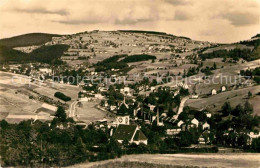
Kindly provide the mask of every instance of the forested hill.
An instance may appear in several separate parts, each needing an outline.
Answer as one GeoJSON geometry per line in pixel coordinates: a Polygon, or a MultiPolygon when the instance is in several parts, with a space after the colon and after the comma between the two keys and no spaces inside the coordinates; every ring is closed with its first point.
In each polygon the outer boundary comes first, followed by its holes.
{"type": "Polygon", "coordinates": [[[33,61],[47,63],[52,63],[56,61],[61,57],[64,52],[68,50],[69,46],[68,45],[60,44],[58,45],[44,46],[40,46],[42,47],[36,49],[30,53],[24,53],[20,51],[15,50],[8,47],[2,46],[0,46],[0,61],[1,63],[10,62],[20,62],[18,63],[27,62],[35,62],[33,61]]]}
{"type": "Polygon", "coordinates": [[[52,37],[58,37],[62,35],[55,34],[39,33],[28,33],[30,34],[25,34],[17,36],[16,36],[9,38],[0,39],[0,46],[4,46],[9,48],[20,47],[36,45],[41,45],[52,40],[52,37]]]}

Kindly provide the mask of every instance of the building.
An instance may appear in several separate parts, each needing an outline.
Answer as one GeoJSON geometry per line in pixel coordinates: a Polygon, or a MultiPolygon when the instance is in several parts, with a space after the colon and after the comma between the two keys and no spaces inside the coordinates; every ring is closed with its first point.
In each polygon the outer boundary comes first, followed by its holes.
{"type": "Polygon", "coordinates": [[[193,99],[198,99],[198,95],[196,94],[192,94],[191,97],[193,99]]]}
{"type": "Polygon", "coordinates": [[[180,126],[184,123],[181,119],[177,124],[178,127],[182,127],[180,126]]]}
{"type": "Polygon", "coordinates": [[[216,95],[217,93],[216,89],[212,89],[211,91],[211,95],[216,95]]]}
{"type": "Polygon", "coordinates": [[[210,129],[210,126],[207,122],[202,125],[203,130],[210,129]]]}
{"type": "Polygon", "coordinates": [[[221,89],[222,92],[226,91],[226,87],[224,86],[222,86],[221,89]]]}
{"type": "Polygon", "coordinates": [[[126,140],[130,143],[134,143],[138,145],[140,144],[144,144],[147,145],[148,141],[148,139],[147,138],[139,128],[137,125],[128,125],[120,124],[115,131],[115,134],[114,132],[113,136],[119,143],[123,143],[124,140],[126,140]]]}
{"type": "Polygon", "coordinates": [[[198,127],[199,123],[199,122],[195,117],[192,121],[191,119],[191,124],[197,125],[195,126],[198,127]]]}
{"type": "Polygon", "coordinates": [[[125,102],[125,98],[122,104],[121,104],[117,112],[116,122],[117,126],[121,124],[128,125],[129,125],[130,114],[129,116],[128,111],[129,107],[125,102]]]}

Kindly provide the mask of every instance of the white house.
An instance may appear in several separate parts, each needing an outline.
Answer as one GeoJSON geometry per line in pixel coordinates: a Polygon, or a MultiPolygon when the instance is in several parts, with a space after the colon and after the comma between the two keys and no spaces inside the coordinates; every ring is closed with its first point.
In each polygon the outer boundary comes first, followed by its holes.
{"type": "Polygon", "coordinates": [[[217,93],[216,89],[212,89],[211,91],[211,95],[216,95],[217,93]]]}
{"type": "Polygon", "coordinates": [[[151,111],[153,111],[156,106],[154,105],[148,104],[150,105],[148,105],[151,111]]]}
{"type": "Polygon", "coordinates": [[[196,94],[192,94],[191,98],[194,99],[198,99],[198,95],[196,94]]]}
{"type": "Polygon", "coordinates": [[[184,123],[181,119],[177,124],[178,127],[182,127],[180,126],[184,123]]]}
{"type": "Polygon", "coordinates": [[[198,127],[199,123],[199,122],[195,117],[192,121],[191,119],[191,123],[197,126],[195,127],[198,127]]]}
{"type": "Polygon", "coordinates": [[[150,91],[154,91],[155,89],[156,88],[152,86],[150,89],[152,90],[150,91]]]}
{"type": "Polygon", "coordinates": [[[180,133],[181,131],[181,129],[179,128],[175,129],[167,129],[166,132],[167,135],[175,135],[180,133]]]}
{"type": "Polygon", "coordinates": [[[206,114],[207,118],[211,118],[212,114],[208,112],[206,114]]]}
{"type": "Polygon", "coordinates": [[[226,91],[226,87],[224,86],[222,86],[221,89],[222,92],[226,91]]]}
{"type": "Polygon", "coordinates": [[[258,133],[251,132],[247,135],[249,136],[248,144],[250,145],[251,144],[253,139],[258,138],[260,137],[260,132],[258,133]]]}
{"type": "Polygon", "coordinates": [[[208,129],[210,129],[210,126],[207,122],[202,125],[203,130],[208,129]]]}

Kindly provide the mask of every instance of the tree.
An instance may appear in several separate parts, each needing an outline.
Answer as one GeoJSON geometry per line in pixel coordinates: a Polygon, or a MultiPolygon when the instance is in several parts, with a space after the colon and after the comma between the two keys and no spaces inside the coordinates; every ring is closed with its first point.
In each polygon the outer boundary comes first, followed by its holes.
{"type": "Polygon", "coordinates": [[[55,117],[59,120],[57,121],[64,122],[65,122],[67,117],[67,116],[63,107],[59,106],[56,113],[55,112],[55,117]]]}
{"type": "Polygon", "coordinates": [[[205,113],[203,112],[197,111],[199,112],[196,112],[194,117],[199,121],[201,122],[205,122],[207,119],[207,117],[205,113]]]}
{"type": "Polygon", "coordinates": [[[213,69],[217,69],[216,61],[215,63],[214,61],[213,68],[213,69]]]}
{"type": "Polygon", "coordinates": [[[244,114],[244,110],[242,106],[239,104],[235,107],[234,111],[233,109],[231,114],[234,116],[239,116],[243,114],[244,114]]]}
{"type": "Polygon", "coordinates": [[[248,94],[248,98],[251,98],[252,96],[252,94],[249,90],[248,94]]]}
{"type": "Polygon", "coordinates": [[[232,110],[231,106],[229,102],[225,102],[222,107],[221,110],[223,118],[224,117],[225,117],[231,114],[232,110]]]}
{"type": "Polygon", "coordinates": [[[244,106],[244,110],[245,114],[252,114],[253,112],[253,107],[247,100],[244,106]]]}
{"type": "Polygon", "coordinates": [[[257,152],[260,152],[260,137],[256,138],[255,137],[252,141],[251,148],[257,152]]]}
{"type": "Polygon", "coordinates": [[[5,129],[8,127],[8,122],[6,120],[2,120],[1,122],[0,120],[0,128],[5,129]]]}

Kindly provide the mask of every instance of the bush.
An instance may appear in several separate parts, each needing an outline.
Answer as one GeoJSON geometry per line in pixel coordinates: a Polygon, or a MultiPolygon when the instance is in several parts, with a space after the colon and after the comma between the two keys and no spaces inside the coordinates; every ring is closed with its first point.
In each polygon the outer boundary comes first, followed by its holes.
{"type": "Polygon", "coordinates": [[[57,92],[53,95],[56,97],[66,102],[71,100],[71,97],[69,97],[64,94],[60,92],[57,92]]]}

